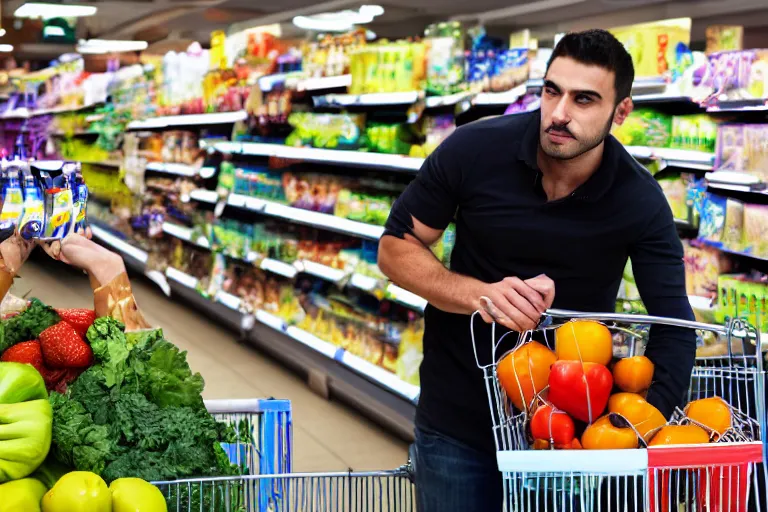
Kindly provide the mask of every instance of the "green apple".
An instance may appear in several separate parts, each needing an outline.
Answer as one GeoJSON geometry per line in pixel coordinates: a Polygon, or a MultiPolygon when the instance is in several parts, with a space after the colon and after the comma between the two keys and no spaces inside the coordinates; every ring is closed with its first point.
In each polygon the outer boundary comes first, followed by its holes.
{"type": "Polygon", "coordinates": [[[112,497],[109,489],[103,479],[94,473],[86,472],[72,472],[63,476],[49,492],[42,499],[42,512],[112,512],[112,497]]]}
{"type": "Polygon", "coordinates": [[[114,481],[110,486],[110,490],[112,493],[112,512],[167,512],[167,503],[161,491],[153,485],[139,478],[123,478],[114,481]]]}
{"type": "Polygon", "coordinates": [[[29,512],[40,512],[40,503],[47,489],[39,480],[32,478],[24,478],[26,479],[16,480],[0,485],[0,512],[16,512],[20,511],[29,512]]]}

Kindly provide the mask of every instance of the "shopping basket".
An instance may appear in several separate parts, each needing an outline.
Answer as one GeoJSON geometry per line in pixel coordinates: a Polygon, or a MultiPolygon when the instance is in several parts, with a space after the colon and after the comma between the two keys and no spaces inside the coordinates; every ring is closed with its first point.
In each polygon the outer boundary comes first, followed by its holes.
{"type": "Polygon", "coordinates": [[[245,469],[244,476],[188,479],[153,483],[162,491],[169,504],[169,512],[406,512],[415,510],[412,472],[409,464],[393,471],[320,473],[291,473],[291,402],[284,400],[255,400],[217,400],[205,402],[206,408],[217,419],[233,426],[237,433],[237,442],[225,446],[231,461],[245,469]]]}
{"type": "MultiPolygon", "coordinates": [[[[538,332],[549,346],[553,348],[554,330],[569,321],[578,319],[598,321],[610,329],[615,343],[620,340],[629,345],[630,356],[644,337],[644,330],[651,325],[668,325],[710,332],[726,338],[727,354],[720,357],[697,358],[688,395],[689,401],[719,395],[739,414],[741,430],[715,444],[645,448],[632,450],[530,450],[527,414],[514,409],[497,377],[497,364],[505,354],[498,354],[506,334],[497,340],[495,324],[491,328],[491,364],[480,363],[472,316],[472,339],[477,365],[484,373],[497,451],[497,461],[504,480],[505,505],[506,511],[575,512],[599,511],[698,512],[763,512],[768,510],[766,489],[768,478],[765,462],[768,445],[765,441],[766,423],[766,379],[760,349],[759,332],[742,320],[734,319],[725,326],[639,315],[581,313],[561,310],[549,310],[538,332]]],[[[529,341],[534,333],[521,335],[515,348],[529,341]]]]}

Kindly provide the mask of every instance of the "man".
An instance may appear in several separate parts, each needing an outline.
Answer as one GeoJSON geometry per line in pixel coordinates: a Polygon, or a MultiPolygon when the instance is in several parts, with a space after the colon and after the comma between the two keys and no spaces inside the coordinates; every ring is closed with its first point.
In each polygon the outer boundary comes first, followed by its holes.
{"type": "MultiPolygon", "coordinates": [[[[548,307],[597,312],[613,311],[627,257],[631,258],[639,291],[651,315],[694,319],[686,294],[682,249],[668,203],[654,179],[609,133],[613,123],[622,124],[633,108],[630,95],[634,72],[630,56],[618,40],[605,31],[593,30],[564,36],[553,52],[544,83],[540,112],[483,120],[460,128],[427,159],[417,177],[395,203],[379,248],[379,266],[392,281],[428,300],[419,404],[413,453],[418,499],[421,512],[501,511],[501,476],[497,470],[488,401],[481,372],[476,365],[470,337],[470,314],[478,309],[486,323],[495,321],[513,331],[533,330],[548,307]],[[456,241],[448,271],[428,249],[455,217],[456,241]]],[[[668,417],[680,403],[688,386],[695,355],[695,334],[681,329],[660,326],[652,328],[646,354],[657,366],[648,399],[668,417]]],[[[485,324],[475,334],[480,346],[490,354],[490,328],[485,324]]]]}

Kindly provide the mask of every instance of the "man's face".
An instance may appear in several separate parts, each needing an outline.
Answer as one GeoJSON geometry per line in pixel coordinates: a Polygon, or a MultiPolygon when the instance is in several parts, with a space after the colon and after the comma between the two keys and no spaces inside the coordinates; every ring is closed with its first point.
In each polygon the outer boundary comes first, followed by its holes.
{"type": "Polygon", "coordinates": [[[598,146],[610,132],[616,110],[615,73],[599,66],[586,65],[568,57],[558,57],[552,63],[546,75],[541,102],[541,120],[540,145],[547,156],[560,160],[567,160],[575,158],[598,146]]]}

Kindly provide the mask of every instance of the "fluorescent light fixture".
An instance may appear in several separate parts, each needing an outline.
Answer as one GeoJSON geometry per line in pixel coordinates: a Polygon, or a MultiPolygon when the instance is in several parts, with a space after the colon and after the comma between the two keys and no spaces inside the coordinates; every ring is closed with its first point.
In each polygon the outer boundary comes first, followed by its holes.
{"type": "Polygon", "coordinates": [[[451,18],[452,21],[480,21],[478,22],[503,20],[534,13],[559,9],[584,2],[587,0],[538,0],[540,1],[529,2],[507,7],[481,12],[456,15],[451,18]]]}
{"type": "Polygon", "coordinates": [[[91,40],[81,40],[75,49],[80,53],[89,54],[99,54],[125,52],[138,51],[145,50],[149,44],[145,41],[115,40],[89,39],[91,40]]]}
{"type": "Polygon", "coordinates": [[[43,33],[43,37],[63,37],[66,35],[65,30],[61,27],[52,25],[44,26],[43,33]]]}
{"type": "Polygon", "coordinates": [[[97,7],[93,6],[61,4],[55,4],[31,2],[21,5],[14,13],[14,17],[19,18],[41,18],[45,19],[60,18],[71,18],[91,16],[95,15],[97,11],[97,7]]]}
{"type": "Polygon", "coordinates": [[[350,10],[322,13],[309,16],[297,16],[293,18],[293,24],[298,27],[307,30],[337,32],[342,32],[350,30],[356,25],[366,24],[372,22],[374,18],[384,13],[384,8],[378,5],[362,5],[358,11],[350,10]]]}
{"type": "Polygon", "coordinates": [[[14,48],[13,45],[7,44],[0,44],[0,52],[12,52],[14,48]]]}

